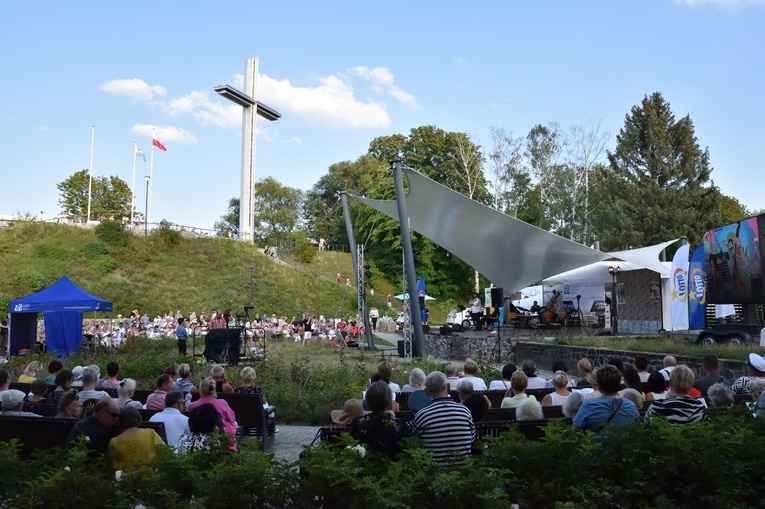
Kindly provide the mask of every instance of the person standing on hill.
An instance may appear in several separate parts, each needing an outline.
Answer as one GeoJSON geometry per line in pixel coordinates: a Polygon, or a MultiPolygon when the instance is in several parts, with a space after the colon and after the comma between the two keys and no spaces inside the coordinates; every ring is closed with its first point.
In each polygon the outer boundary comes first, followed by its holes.
{"type": "Polygon", "coordinates": [[[377,322],[379,318],[379,312],[377,308],[373,306],[371,310],[370,311],[369,316],[370,320],[372,323],[373,330],[377,330],[377,322]]]}
{"type": "Polygon", "coordinates": [[[178,326],[176,329],[176,334],[178,345],[178,350],[181,355],[186,355],[187,347],[188,331],[184,325],[185,319],[181,316],[178,320],[178,326]]]}

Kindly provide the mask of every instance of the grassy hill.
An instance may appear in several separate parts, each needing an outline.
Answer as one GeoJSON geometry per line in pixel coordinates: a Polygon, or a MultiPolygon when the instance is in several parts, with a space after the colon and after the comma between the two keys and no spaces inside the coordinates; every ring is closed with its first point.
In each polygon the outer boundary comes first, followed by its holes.
{"type": "MultiPolygon", "coordinates": [[[[132,234],[82,228],[70,225],[29,222],[19,222],[0,230],[0,305],[6,310],[9,301],[47,287],[65,274],[87,291],[114,301],[114,313],[128,314],[134,307],[151,315],[179,309],[185,314],[229,307],[237,312],[250,303],[250,290],[256,313],[296,316],[304,311],[328,316],[356,314],[356,290],[336,282],[336,272],[352,277],[352,263],[349,253],[322,252],[306,265],[294,262],[286,252],[283,263],[262,254],[262,248],[223,238],[187,238],[172,230],[154,232],[147,237],[132,234]]],[[[377,289],[376,297],[369,297],[369,304],[385,310],[385,296],[394,291],[392,285],[384,282],[377,289]]]]}

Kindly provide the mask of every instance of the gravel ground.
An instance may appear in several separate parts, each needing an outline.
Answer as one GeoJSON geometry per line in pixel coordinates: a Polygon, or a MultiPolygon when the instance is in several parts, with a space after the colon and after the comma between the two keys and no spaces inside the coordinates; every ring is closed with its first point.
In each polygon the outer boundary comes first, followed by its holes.
{"type": "Polygon", "coordinates": [[[273,449],[269,452],[273,453],[276,458],[291,463],[297,461],[304,448],[312,443],[317,433],[320,428],[315,426],[277,425],[278,432],[275,437],[275,443],[273,449]]]}

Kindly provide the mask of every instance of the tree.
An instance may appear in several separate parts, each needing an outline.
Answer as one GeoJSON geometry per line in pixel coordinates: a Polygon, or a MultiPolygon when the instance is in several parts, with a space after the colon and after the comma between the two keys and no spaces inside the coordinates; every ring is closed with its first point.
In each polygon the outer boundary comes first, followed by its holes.
{"type": "MultiPolygon", "coordinates": [[[[317,242],[319,238],[324,238],[329,245],[347,245],[348,239],[339,197],[342,191],[352,194],[369,196],[370,185],[377,181],[391,183],[390,174],[386,164],[366,154],[355,161],[345,161],[331,165],[326,175],[322,176],[319,180],[306,195],[304,207],[306,229],[317,242]]],[[[349,199],[349,207],[351,211],[352,221],[356,224],[363,209],[361,205],[349,199]]]]}
{"type": "Polygon", "coordinates": [[[565,145],[565,140],[558,123],[551,123],[547,126],[537,125],[532,128],[527,136],[526,149],[526,157],[529,162],[530,170],[536,190],[535,201],[528,203],[523,220],[548,230],[565,222],[566,197],[561,195],[561,189],[559,185],[563,152],[565,145]]]}
{"type": "Polygon", "coordinates": [[[633,107],[625,119],[625,123],[616,138],[616,148],[608,157],[612,173],[608,183],[613,205],[608,217],[600,219],[600,237],[608,250],[612,250],[651,245],[684,235],[692,239],[700,239],[704,231],[713,227],[720,196],[710,179],[711,171],[708,149],[701,149],[695,135],[693,123],[688,115],[676,121],[669,104],[658,91],[649,96],[645,96],[640,105],[633,107]]]}
{"type": "Polygon", "coordinates": [[[524,163],[523,152],[523,138],[513,138],[512,132],[508,134],[503,128],[491,128],[492,150],[488,158],[490,162],[490,172],[493,178],[492,184],[494,192],[494,208],[513,217],[518,217],[522,204],[529,190],[530,181],[527,168],[524,163]]]}
{"type": "MultiPolygon", "coordinates": [[[[470,140],[466,134],[447,132],[434,126],[422,126],[411,130],[408,138],[401,135],[377,138],[370,143],[369,154],[386,163],[393,157],[401,158],[403,164],[454,190],[482,203],[489,205],[493,202],[483,172],[475,169],[482,167],[484,159],[479,146],[470,140]]],[[[435,296],[465,293],[474,288],[473,273],[463,262],[429,240],[413,234],[413,243],[420,251],[420,262],[416,268],[418,277],[425,277],[435,296]]],[[[400,228],[398,223],[387,218],[380,218],[368,209],[362,220],[362,229],[370,232],[369,256],[375,260],[379,269],[392,281],[400,279],[402,273],[400,228]]],[[[387,185],[388,179],[370,186],[370,197],[393,199],[392,186],[387,185]]]]}
{"type": "Polygon", "coordinates": [[[255,182],[254,189],[253,211],[254,215],[254,236],[268,244],[274,244],[281,238],[290,237],[297,226],[302,215],[303,194],[301,190],[283,185],[271,177],[255,182]]]}
{"type": "MultiPolygon", "coordinates": [[[[128,184],[116,176],[104,177],[93,177],[91,195],[91,219],[103,216],[116,218],[129,217],[132,193],[128,184]]],[[[88,196],[90,180],[89,170],[85,169],[76,172],[66,180],[57,184],[57,189],[61,192],[59,203],[68,217],[86,217],[88,210],[88,196]]]]}
{"type": "Polygon", "coordinates": [[[235,197],[230,199],[227,211],[214,225],[214,229],[218,231],[226,231],[230,228],[239,228],[240,212],[240,199],[235,197]]]}

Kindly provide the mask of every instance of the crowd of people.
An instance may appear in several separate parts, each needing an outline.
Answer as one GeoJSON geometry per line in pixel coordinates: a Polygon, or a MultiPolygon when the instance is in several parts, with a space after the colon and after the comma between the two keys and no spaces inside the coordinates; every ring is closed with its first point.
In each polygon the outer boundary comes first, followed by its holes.
{"type": "Polygon", "coordinates": [[[180,453],[209,449],[216,435],[225,433],[231,436],[226,441],[232,450],[236,450],[237,416],[225,400],[217,398],[218,394],[228,392],[253,395],[253,404],[262,406],[267,416],[270,434],[275,432],[275,407],[269,405],[263,389],[255,383],[255,369],[248,366],[241,371],[241,385],[233,386],[226,381],[223,366],[212,365],[209,376],[194,384],[190,365],[186,363],[168,369],[156,377],[156,390],[149,394],[144,403],[134,400],[136,384],[131,378],[119,378],[119,365],[114,361],[107,366],[108,378],[101,378],[99,365],[77,366],[67,370],[59,359],[48,364],[46,377],[40,361],[31,361],[17,381],[31,384],[29,393],[10,387],[12,381],[10,373],[5,369],[0,369],[0,415],[8,415],[45,418],[35,413],[23,409],[25,404],[57,406],[56,418],[76,420],[67,440],[66,447],[73,447],[82,437],[93,455],[106,454],[116,472],[147,468],[159,447],[169,447],[180,453]],[[151,428],[140,428],[142,420],[141,409],[154,411],[149,420],[164,423],[166,442],[151,428]],[[196,394],[200,397],[192,402],[196,394]]]}
{"type": "Polygon", "coordinates": [[[595,369],[586,357],[577,361],[577,377],[569,376],[564,361],[555,362],[551,378],[539,377],[534,361],[526,359],[518,370],[514,364],[504,365],[499,380],[484,381],[478,374],[479,365],[468,358],[461,373],[451,362],[443,370],[426,374],[418,368],[412,370],[409,383],[402,388],[390,381],[391,365],[386,361],[381,362],[362,399],[347,400],[342,410],[333,411],[331,417],[334,423],[350,427],[351,434],[364,446],[384,455],[394,456],[400,449],[404,436],[419,437],[433,455],[435,461],[453,461],[470,454],[476,437],[476,426],[491,408],[491,402],[484,391],[500,390],[505,392],[500,408],[515,409],[515,419],[519,421],[544,420],[543,406],[555,406],[574,427],[598,433],[610,426],[630,425],[640,422],[649,425],[655,417],[677,425],[699,423],[710,419],[708,408],[726,409],[732,407],[736,395],[746,395],[753,417],[765,417],[765,358],[755,353],[749,354],[748,373],[731,382],[719,374],[719,360],[711,352],[702,358],[704,375],[697,377],[690,367],[678,364],[674,356],[665,356],[661,369],[649,374],[647,357],[638,354],[627,367],[618,357],[610,358],[606,364],[595,369]],[[403,421],[396,418],[398,392],[408,392],[407,404],[414,417],[403,421]],[[541,401],[526,391],[531,389],[549,389],[541,401]]]}

